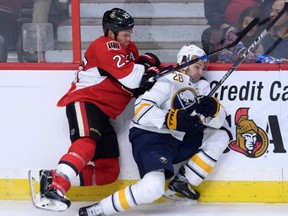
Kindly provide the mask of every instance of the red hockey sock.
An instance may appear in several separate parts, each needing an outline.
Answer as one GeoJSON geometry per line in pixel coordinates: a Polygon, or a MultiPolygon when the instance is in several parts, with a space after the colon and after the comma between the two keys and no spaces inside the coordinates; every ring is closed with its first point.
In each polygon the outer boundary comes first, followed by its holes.
{"type": "Polygon", "coordinates": [[[75,172],[78,176],[79,173],[86,164],[91,160],[95,153],[96,146],[96,142],[92,139],[87,137],[83,138],[80,138],[73,142],[67,153],[60,159],[59,164],[63,163],[71,167],[75,172]]]}
{"type": "Polygon", "coordinates": [[[95,167],[95,179],[96,185],[103,185],[112,183],[117,180],[118,177],[120,172],[119,162],[118,158],[106,158],[104,159],[98,159],[94,161],[95,167]]]}
{"type": "Polygon", "coordinates": [[[95,166],[90,165],[86,165],[82,170],[80,174],[80,176],[81,186],[85,186],[98,185],[98,186],[112,183],[117,180],[120,171],[118,158],[108,158],[106,159],[98,159],[94,162],[95,166]]]}
{"type": "Polygon", "coordinates": [[[80,177],[80,182],[81,186],[90,186],[95,185],[95,181],[93,184],[93,177],[94,167],[91,165],[86,165],[82,170],[80,174],[79,173],[80,177]]]}
{"type": "Polygon", "coordinates": [[[69,179],[64,175],[66,174],[61,173],[57,174],[56,171],[57,170],[52,170],[52,184],[49,186],[52,188],[58,189],[63,195],[66,194],[67,191],[71,188],[71,184],[69,179]]]}

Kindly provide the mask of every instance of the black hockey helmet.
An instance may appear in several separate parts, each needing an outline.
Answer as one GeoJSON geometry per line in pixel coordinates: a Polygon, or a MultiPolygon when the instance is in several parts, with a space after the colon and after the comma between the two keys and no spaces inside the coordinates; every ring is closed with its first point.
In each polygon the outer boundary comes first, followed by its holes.
{"type": "Polygon", "coordinates": [[[111,29],[116,36],[120,30],[125,30],[132,29],[134,26],[134,20],[125,10],[118,8],[113,8],[113,9],[106,11],[103,16],[102,23],[104,34],[107,35],[108,31],[108,29],[111,29]]]}

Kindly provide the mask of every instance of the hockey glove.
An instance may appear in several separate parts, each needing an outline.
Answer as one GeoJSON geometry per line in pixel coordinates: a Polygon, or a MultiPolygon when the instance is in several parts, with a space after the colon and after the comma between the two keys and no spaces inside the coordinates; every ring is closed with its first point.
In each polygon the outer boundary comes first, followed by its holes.
{"type": "Polygon", "coordinates": [[[190,113],[185,110],[177,109],[173,109],[172,107],[166,115],[165,122],[166,127],[169,129],[171,129],[188,133],[192,132],[196,130],[202,130],[203,126],[200,122],[200,120],[198,116],[191,116],[190,113]]]}
{"type": "Polygon", "coordinates": [[[144,53],[144,54],[139,56],[138,60],[135,62],[138,64],[144,65],[145,69],[145,71],[149,69],[149,68],[153,66],[160,67],[161,63],[161,62],[157,56],[152,53],[144,53]]]}
{"type": "Polygon", "coordinates": [[[201,114],[205,117],[216,117],[218,113],[220,108],[220,104],[218,100],[219,99],[213,98],[215,97],[203,96],[199,96],[196,98],[197,100],[195,111],[199,114],[201,114]]]}
{"type": "Polygon", "coordinates": [[[156,82],[157,81],[153,79],[149,79],[155,76],[159,73],[160,69],[158,67],[154,66],[149,68],[148,68],[144,74],[141,81],[140,85],[141,86],[134,91],[134,96],[137,97],[140,95],[144,94],[145,92],[146,91],[152,88],[156,82]]]}

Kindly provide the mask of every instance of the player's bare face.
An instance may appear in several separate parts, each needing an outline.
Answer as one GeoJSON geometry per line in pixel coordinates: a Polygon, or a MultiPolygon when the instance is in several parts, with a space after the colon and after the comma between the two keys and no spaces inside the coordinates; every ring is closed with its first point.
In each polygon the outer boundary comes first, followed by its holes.
{"type": "Polygon", "coordinates": [[[128,46],[131,40],[132,30],[133,29],[128,29],[130,30],[123,30],[119,31],[117,37],[117,41],[125,47],[129,47],[128,46]]]}
{"type": "Polygon", "coordinates": [[[188,76],[192,77],[197,81],[199,81],[205,70],[205,63],[202,61],[197,61],[199,62],[189,65],[186,71],[185,72],[188,76]]]}

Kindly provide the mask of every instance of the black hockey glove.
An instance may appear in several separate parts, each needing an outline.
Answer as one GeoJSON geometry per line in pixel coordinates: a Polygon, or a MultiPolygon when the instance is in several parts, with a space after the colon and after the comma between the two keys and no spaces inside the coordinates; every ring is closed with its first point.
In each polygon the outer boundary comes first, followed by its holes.
{"type": "Polygon", "coordinates": [[[161,62],[157,56],[152,53],[144,53],[144,54],[139,56],[138,60],[135,62],[138,64],[144,65],[145,69],[145,71],[149,69],[149,68],[153,66],[160,67],[161,63],[161,62]]]}
{"type": "Polygon", "coordinates": [[[191,116],[190,112],[188,112],[185,110],[177,109],[173,109],[172,107],[166,115],[165,122],[166,128],[176,130],[188,133],[190,133],[196,130],[202,130],[203,128],[203,124],[201,124],[201,122],[198,116],[191,116]]]}
{"type": "Polygon", "coordinates": [[[196,98],[197,100],[195,111],[199,114],[201,114],[205,117],[213,117],[213,118],[217,116],[218,112],[219,112],[220,106],[218,99],[214,98],[215,97],[203,96],[199,96],[196,98]]]}
{"type": "Polygon", "coordinates": [[[141,81],[140,86],[140,87],[134,90],[134,96],[137,97],[140,95],[144,94],[145,92],[146,91],[152,88],[156,82],[157,81],[153,79],[149,79],[155,76],[159,73],[160,69],[158,67],[154,66],[149,68],[148,68],[144,74],[141,81]]]}

